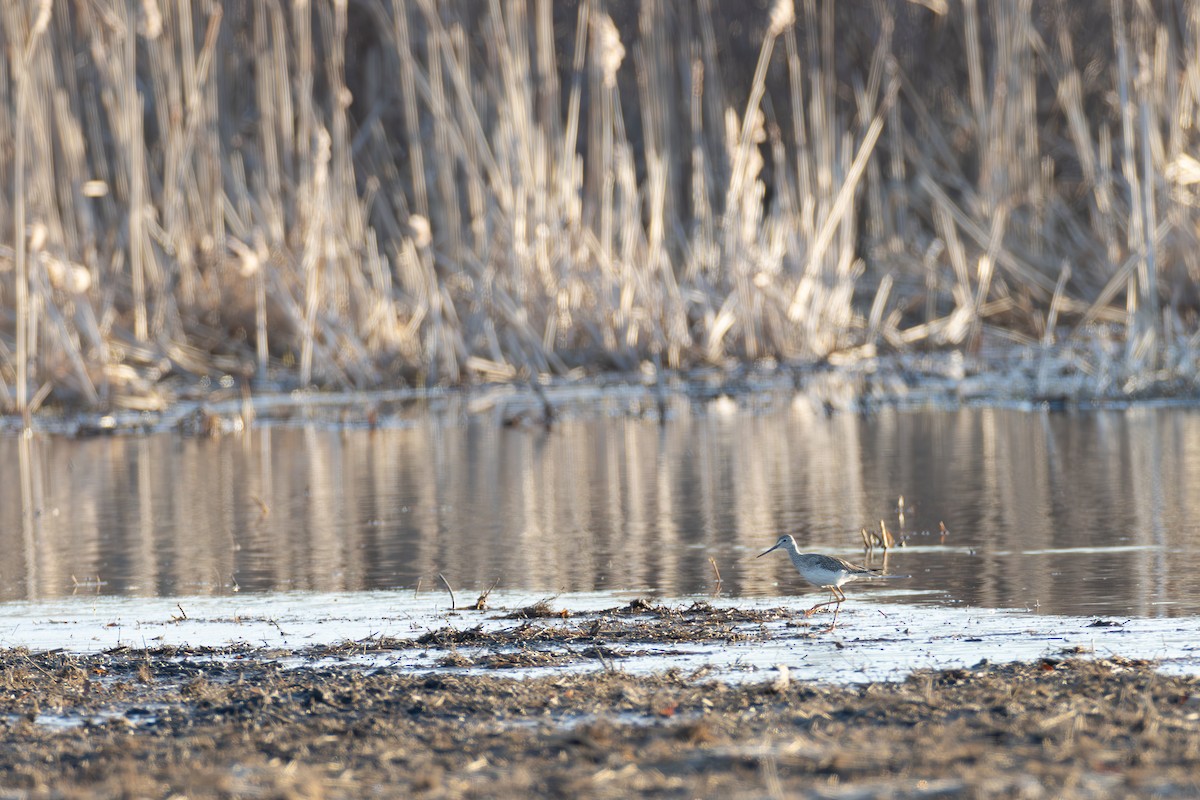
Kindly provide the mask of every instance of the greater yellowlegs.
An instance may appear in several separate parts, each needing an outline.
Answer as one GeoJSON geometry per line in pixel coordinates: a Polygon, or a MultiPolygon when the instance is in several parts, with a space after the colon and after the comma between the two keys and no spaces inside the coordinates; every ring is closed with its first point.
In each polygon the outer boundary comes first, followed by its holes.
{"type": "Polygon", "coordinates": [[[832,599],[815,605],[805,612],[805,616],[810,616],[820,608],[830,605],[835,605],[834,618],[828,630],[834,630],[840,605],[846,598],[840,587],[845,583],[865,577],[885,577],[880,574],[881,570],[859,566],[836,557],[814,553],[801,553],[791,535],[781,535],[773,547],[760,554],[759,558],[781,548],[788,554],[794,566],[803,578],[816,586],[830,590],[832,599]]]}

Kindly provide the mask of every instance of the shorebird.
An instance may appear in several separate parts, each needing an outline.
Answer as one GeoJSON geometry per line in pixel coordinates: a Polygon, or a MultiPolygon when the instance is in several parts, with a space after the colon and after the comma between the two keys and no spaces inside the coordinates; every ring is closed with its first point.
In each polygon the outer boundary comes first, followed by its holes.
{"type": "Polygon", "coordinates": [[[834,630],[840,605],[846,598],[840,587],[845,583],[864,577],[882,577],[881,570],[863,567],[832,556],[814,553],[801,553],[791,535],[781,535],[773,547],[756,556],[759,558],[781,548],[788,554],[794,566],[803,578],[816,586],[830,590],[832,599],[815,605],[805,612],[805,617],[810,616],[820,608],[830,605],[835,605],[834,618],[828,630],[834,630]]]}

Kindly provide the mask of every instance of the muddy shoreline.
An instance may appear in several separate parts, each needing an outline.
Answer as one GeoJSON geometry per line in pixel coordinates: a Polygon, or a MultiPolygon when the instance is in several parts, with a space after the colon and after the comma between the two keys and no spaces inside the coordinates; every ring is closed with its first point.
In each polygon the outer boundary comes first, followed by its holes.
{"type": "MultiPolygon", "coordinates": [[[[622,670],[622,660],[641,649],[770,636],[782,610],[664,609],[632,603],[579,625],[539,624],[525,616],[565,614],[552,605],[515,609],[503,630],[450,626],[409,638],[377,638],[306,647],[118,647],[89,655],[9,649],[0,653],[0,791],[23,797],[370,797],[664,796],[777,797],[1130,796],[1195,794],[1200,764],[1200,678],[1164,675],[1149,660],[1045,657],[1026,662],[911,672],[904,680],[841,686],[791,678],[787,668],[764,670],[750,682],[717,681],[704,669],[635,674],[622,670]],[[424,674],[393,669],[384,661],[355,661],[362,654],[401,654],[423,649],[444,653],[424,674]]],[[[822,636],[801,618],[789,623],[792,636],[822,636]]]]}
{"type": "MultiPolygon", "coordinates": [[[[1111,342],[1102,347],[1077,343],[1032,346],[994,345],[970,357],[956,351],[876,355],[809,364],[744,364],[673,371],[604,372],[563,378],[429,387],[407,386],[369,391],[333,392],[271,384],[253,386],[238,381],[179,383],[153,404],[153,410],[115,406],[101,409],[67,405],[47,407],[30,420],[35,433],[82,437],[163,433],[207,437],[240,433],[256,425],[316,425],[337,428],[406,427],[431,421],[457,425],[470,418],[488,419],[501,426],[549,430],[563,420],[594,415],[655,419],[666,422],[697,413],[728,413],[735,408],[753,413],[794,405],[822,414],[871,414],[883,409],[959,408],[973,405],[1054,411],[1126,408],[1132,405],[1197,405],[1195,387],[1177,377],[1125,376],[1116,356],[1122,351],[1111,342]]],[[[18,415],[0,415],[0,434],[20,434],[25,423],[18,415]]]]}

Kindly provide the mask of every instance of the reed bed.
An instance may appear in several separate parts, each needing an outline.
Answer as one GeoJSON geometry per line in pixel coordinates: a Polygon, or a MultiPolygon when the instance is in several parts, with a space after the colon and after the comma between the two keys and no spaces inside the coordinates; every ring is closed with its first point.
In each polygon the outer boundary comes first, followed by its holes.
{"type": "Polygon", "coordinates": [[[59,0],[19,0],[0,10],[0,142],[0,309],[0,405],[25,415],[45,404],[156,409],[193,386],[243,384],[259,389],[454,384],[698,365],[843,363],[923,349],[983,353],[992,345],[1019,345],[1044,356],[1068,346],[1054,368],[1076,376],[1071,392],[1114,396],[1195,389],[1198,350],[1197,111],[1200,107],[1200,2],[1078,4],[999,0],[896,3],[781,0],[762,10],[720,0],[689,2],[350,0],[59,0]]]}

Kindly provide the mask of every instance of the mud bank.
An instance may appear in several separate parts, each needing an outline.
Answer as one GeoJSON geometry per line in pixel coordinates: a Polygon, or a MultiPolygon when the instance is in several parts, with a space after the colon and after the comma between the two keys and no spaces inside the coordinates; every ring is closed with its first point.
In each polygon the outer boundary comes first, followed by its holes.
{"type": "MultiPolygon", "coordinates": [[[[789,669],[761,670],[752,682],[715,681],[705,668],[640,674],[623,671],[621,651],[581,640],[571,646],[579,660],[600,665],[586,672],[553,668],[539,647],[512,648],[513,637],[546,638],[548,628],[514,621],[506,633],[444,628],[410,640],[375,639],[294,649],[245,646],[122,648],[87,654],[0,650],[0,795],[19,797],[361,798],[374,796],[465,797],[589,796],[739,797],[1064,797],[1194,795],[1200,788],[1200,678],[1162,674],[1152,662],[1120,658],[1093,660],[1049,656],[1019,663],[912,672],[902,681],[837,686],[795,678],[789,669]],[[448,654],[424,674],[356,661],[363,653],[429,648],[445,652],[455,635],[478,652],[464,670],[448,654]],[[541,667],[533,676],[516,677],[522,666],[541,667]]],[[[607,639],[648,648],[682,642],[678,636],[728,636],[743,620],[707,618],[705,626],[634,612],[606,616],[607,639]]]]}

